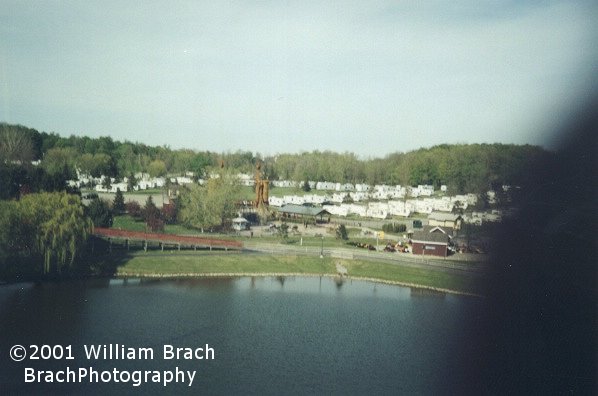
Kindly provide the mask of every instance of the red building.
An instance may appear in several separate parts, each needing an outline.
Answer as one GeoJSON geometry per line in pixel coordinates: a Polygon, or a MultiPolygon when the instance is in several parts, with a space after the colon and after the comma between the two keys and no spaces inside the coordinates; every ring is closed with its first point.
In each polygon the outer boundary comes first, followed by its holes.
{"type": "Polygon", "coordinates": [[[448,254],[448,247],[451,241],[450,231],[438,226],[432,227],[427,226],[421,231],[415,232],[412,237],[412,252],[414,255],[446,257],[448,254]]]}

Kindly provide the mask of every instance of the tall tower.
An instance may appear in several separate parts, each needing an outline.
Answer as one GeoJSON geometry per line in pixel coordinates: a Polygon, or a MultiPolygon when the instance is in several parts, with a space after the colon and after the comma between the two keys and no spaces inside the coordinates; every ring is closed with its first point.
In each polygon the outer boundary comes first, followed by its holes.
{"type": "Polygon", "coordinates": [[[259,161],[256,166],[255,179],[256,198],[254,204],[256,208],[265,207],[269,206],[269,180],[263,178],[263,173],[261,169],[262,165],[259,161]]]}

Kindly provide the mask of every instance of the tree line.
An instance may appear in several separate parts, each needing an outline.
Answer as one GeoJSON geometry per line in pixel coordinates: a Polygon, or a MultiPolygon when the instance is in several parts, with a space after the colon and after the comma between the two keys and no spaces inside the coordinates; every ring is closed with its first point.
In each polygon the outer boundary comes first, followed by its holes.
{"type": "Polygon", "coordinates": [[[39,160],[47,179],[56,178],[74,178],[75,168],[96,177],[102,175],[119,178],[129,177],[138,172],[145,172],[155,176],[192,172],[199,178],[217,170],[223,162],[228,170],[252,174],[258,162],[264,163],[262,169],[266,177],[272,180],[315,181],[329,181],[333,182],[402,185],[430,184],[435,186],[446,185],[452,193],[472,192],[479,193],[503,184],[521,185],[524,181],[525,170],[530,164],[547,160],[553,154],[537,146],[505,144],[472,144],[440,145],[404,153],[398,152],[379,158],[359,158],[355,153],[339,153],[328,151],[317,151],[266,156],[248,151],[242,151],[221,153],[183,149],[174,150],[166,146],[150,146],[143,143],[124,142],[116,141],[109,137],[92,138],[85,136],[62,137],[55,133],[40,132],[23,126],[3,123],[0,127],[0,166],[39,160]]]}

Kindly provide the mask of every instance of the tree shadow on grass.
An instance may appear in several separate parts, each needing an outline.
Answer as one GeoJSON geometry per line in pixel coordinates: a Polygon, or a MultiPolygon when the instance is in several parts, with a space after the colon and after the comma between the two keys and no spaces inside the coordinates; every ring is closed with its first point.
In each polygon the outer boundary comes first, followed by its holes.
{"type": "Polygon", "coordinates": [[[133,258],[134,249],[129,249],[125,246],[121,246],[117,244],[112,244],[101,238],[91,236],[84,259],[79,264],[79,274],[85,276],[112,277],[116,275],[119,267],[123,266],[133,258]]]}

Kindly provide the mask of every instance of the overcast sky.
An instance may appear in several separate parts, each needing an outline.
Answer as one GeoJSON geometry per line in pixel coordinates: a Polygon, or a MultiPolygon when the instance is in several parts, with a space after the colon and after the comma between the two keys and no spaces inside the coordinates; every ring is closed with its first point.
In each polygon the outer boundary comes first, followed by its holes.
{"type": "Polygon", "coordinates": [[[547,136],[595,83],[598,61],[597,7],[590,1],[343,1],[93,1],[0,1],[0,120],[63,135],[111,136],[115,139],[215,151],[248,150],[265,154],[318,150],[349,151],[366,157],[446,143],[492,142],[546,144],[547,136]]]}

